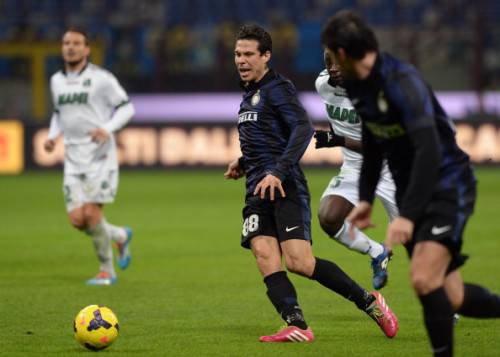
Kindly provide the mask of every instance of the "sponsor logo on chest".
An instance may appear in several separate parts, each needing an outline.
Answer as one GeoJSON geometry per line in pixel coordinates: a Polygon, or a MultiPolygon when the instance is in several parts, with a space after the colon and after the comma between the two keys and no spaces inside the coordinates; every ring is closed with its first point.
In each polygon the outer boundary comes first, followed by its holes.
{"type": "Polygon", "coordinates": [[[258,119],[258,112],[251,111],[247,111],[247,112],[240,113],[238,116],[238,124],[240,124],[244,122],[255,121],[259,120],[258,119]]]}
{"type": "Polygon", "coordinates": [[[87,104],[88,100],[88,97],[89,93],[87,92],[74,92],[72,93],[64,93],[59,95],[58,97],[58,101],[57,101],[59,106],[69,104],[87,104]]]}
{"type": "Polygon", "coordinates": [[[400,123],[388,124],[380,124],[372,122],[366,122],[366,126],[375,137],[382,139],[391,139],[400,137],[405,135],[406,131],[400,123]]]}
{"type": "Polygon", "coordinates": [[[350,124],[359,124],[360,120],[355,110],[354,109],[346,108],[329,104],[326,104],[326,108],[328,115],[330,119],[349,123],[350,124]]]}

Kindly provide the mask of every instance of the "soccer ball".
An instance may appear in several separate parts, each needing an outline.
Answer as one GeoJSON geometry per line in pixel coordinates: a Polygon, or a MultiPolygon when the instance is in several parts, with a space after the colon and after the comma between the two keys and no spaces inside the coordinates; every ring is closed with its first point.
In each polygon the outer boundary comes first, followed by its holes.
{"type": "Polygon", "coordinates": [[[96,305],[91,305],[82,309],[76,316],[74,320],[74,337],[80,344],[89,349],[95,351],[103,349],[109,346],[117,339],[119,331],[119,324],[116,316],[109,308],[96,305]]]}

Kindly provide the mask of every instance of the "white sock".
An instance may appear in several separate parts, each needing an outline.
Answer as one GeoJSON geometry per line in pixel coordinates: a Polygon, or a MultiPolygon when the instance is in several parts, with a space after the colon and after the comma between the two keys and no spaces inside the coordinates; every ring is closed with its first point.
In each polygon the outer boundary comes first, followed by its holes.
{"type": "Polygon", "coordinates": [[[106,228],[102,219],[96,226],[92,228],[87,230],[87,234],[88,234],[92,237],[97,256],[100,263],[100,270],[108,273],[115,277],[116,274],[114,269],[113,260],[113,253],[111,244],[111,240],[107,233],[106,228]]]}
{"type": "Polygon", "coordinates": [[[127,237],[127,233],[124,227],[122,227],[116,226],[107,222],[105,218],[103,217],[101,222],[102,222],[109,236],[114,242],[119,243],[123,243],[126,241],[127,237]]]}
{"type": "Polygon", "coordinates": [[[369,254],[372,259],[383,253],[384,248],[381,244],[371,239],[361,231],[354,226],[355,238],[351,239],[349,232],[350,227],[350,223],[345,221],[341,229],[331,238],[337,241],[352,250],[357,251],[363,254],[369,254]]]}

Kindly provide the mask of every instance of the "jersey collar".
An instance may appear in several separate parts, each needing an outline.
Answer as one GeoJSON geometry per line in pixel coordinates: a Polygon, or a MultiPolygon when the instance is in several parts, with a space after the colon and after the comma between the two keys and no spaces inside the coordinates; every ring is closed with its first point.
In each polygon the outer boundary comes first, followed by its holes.
{"type": "MultiPolygon", "coordinates": [[[[87,62],[83,68],[78,72],[78,76],[82,74],[88,67],[90,63],[88,60],[87,62]]],[[[66,68],[63,66],[62,72],[66,77],[67,73],[66,68]]]]}
{"type": "Polygon", "coordinates": [[[240,86],[247,92],[253,91],[261,88],[261,87],[275,79],[277,77],[277,73],[272,69],[269,69],[269,70],[260,81],[256,82],[255,81],[249,82],[240,81],[240,86]]]}

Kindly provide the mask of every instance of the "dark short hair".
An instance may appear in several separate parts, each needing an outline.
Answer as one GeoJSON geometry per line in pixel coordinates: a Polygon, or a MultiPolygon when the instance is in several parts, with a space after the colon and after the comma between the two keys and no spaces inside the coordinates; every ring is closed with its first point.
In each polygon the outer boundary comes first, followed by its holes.
{"type": "Polygon", "coordinates": [[[344,10],[337,13],[329,19],[323,28],[321,34],[321,41],[322,45],[327,47],[335,53],[339,48],[343,48],[348,56],[355,59],[362,59],[366,53],[374,51],[378,53],[378,42],[374,32],[360,16],[349,10],[344,10]]]}
{"type": "Polygon", "coordinates": [[[272,53],[272,40],[270,34],[263,28],[257,25],[253,24],[248,24],[250,25],[245,25],[241,26],[237,34],[236,40],[256,40],[259,44],[258,49],[261,55],[268,51],[272,53]]]}
{"type": "Polygon", "coordinates": [[[74,26],[69,26],[64,33],[65,34],[68,32],[73,32],[78,33],[84,36],[86,46],[87,44],[87,47],[90,43],[89,36],[86,30],[80,27],[74,26]]]}

